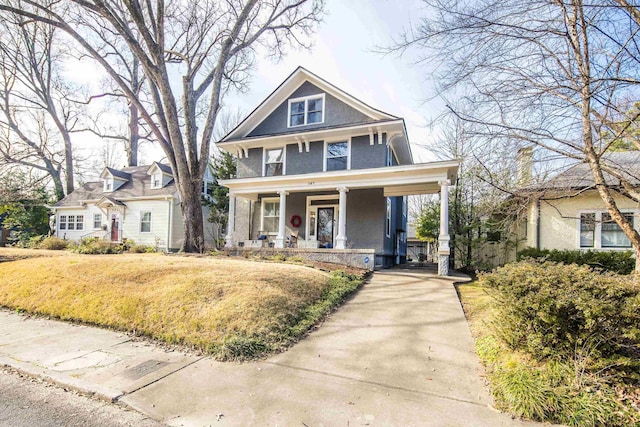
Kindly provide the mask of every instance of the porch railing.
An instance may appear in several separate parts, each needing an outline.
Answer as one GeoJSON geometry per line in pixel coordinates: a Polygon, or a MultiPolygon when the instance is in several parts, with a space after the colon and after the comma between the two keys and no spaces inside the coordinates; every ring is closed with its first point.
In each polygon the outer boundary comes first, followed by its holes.
{"type": "Polygon", "coordinates": [[[81,239],[96,238],[100,239],[101,240],[109,240],[110,236],[110,232],[102,230],[98,230],[81,236],[81,239]]]}

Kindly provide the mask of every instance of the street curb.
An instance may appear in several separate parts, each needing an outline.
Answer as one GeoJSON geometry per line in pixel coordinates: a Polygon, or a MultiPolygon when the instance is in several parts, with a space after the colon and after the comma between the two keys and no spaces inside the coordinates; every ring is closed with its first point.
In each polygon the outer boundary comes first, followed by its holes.
{"type": "Polygon", "coordinates": [[[110,403],[116,403],[121,397],[125,395],[125,392],[91,383],[51,370],[0,355],[0,366],[7,367],[15,370],[24,375],[41,379],[47,382],[63,387],[68,388],[84,395],[91,396],[110,403]]]}

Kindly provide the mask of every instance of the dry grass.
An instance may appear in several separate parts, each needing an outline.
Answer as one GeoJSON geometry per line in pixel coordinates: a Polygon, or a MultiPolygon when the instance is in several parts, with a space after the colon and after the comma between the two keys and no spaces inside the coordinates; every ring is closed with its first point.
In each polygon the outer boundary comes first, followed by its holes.
{"type": "Polygon", "coordinates": [[[0,257],[14,261],[0,263],[0,305],[18,310],[48,315],[65,320],[79,321],[137,333],[170,343],[184,344],[226,358],[234,355],[223,355],[225,343],[233,341],[234,345],[259,347],[248,352],[259,353],[290,342],[289,332],[301,318],[301,312],[320,300],[332,282],[330,274],[300,266],[277,263],[264,263],[225,258],[164,256],[160,254],[80,255],[65,252],[21,251],[14,249],[0,249],[0,257]]]}

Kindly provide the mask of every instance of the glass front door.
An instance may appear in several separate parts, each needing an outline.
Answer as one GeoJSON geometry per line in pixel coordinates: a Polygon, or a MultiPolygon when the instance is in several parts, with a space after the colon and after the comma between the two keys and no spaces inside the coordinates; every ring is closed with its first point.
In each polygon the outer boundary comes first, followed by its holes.
{"type": "Polygon", "coordinates": [[[317,208],[317,239],[321,248],[333,248],[334,246],[333,238],[334,234],[334,208],[317,208]]]}

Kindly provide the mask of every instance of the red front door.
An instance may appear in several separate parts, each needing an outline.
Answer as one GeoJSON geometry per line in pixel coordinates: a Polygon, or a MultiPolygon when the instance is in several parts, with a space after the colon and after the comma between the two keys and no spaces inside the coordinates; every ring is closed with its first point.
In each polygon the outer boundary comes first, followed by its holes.
{"type": "Polygon", "coordinates": [[[111,224],[111,240],[115,242],[119,241],[119,219],[117,215],[112,215],[111,224]]]}

